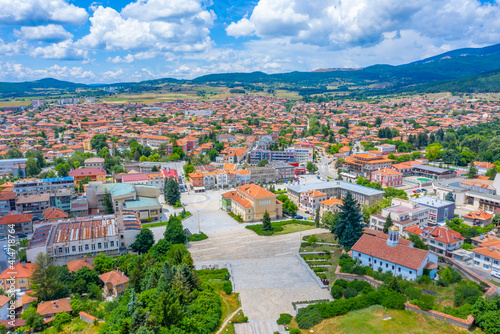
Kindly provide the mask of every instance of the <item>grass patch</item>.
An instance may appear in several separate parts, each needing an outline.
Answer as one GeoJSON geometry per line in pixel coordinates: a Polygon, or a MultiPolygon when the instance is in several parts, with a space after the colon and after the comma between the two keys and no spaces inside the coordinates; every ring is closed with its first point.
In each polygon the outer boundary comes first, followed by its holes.
{"type": "Polygon", "coordinates": [[[201,232],[198,234],[193,234],[189,236],[188,237],[188,241],[192,242],[204,240],[208,238],[208,237],[205,233],[201,232]]]}
{"type": "MultiPolygon", "coordinates": [[[[332,333],[356,334],[360,333],[367,334],[392,333],[396,334],[403,333],[428,333],[432,334],[445,333],[450,334],[467,333],[468,331],[459,327],[426,316],[411,312],[400,310],[389,310],[386,312],[383,307],[377,305],[361,310],[351,312],[344,316],[337,317],[323,320],[320,324],[316,325],[311,329],[316,333],[328,334],[332,333]],[[392,320],[382,320],[390,316],[392,320]]],[[[289,325],[292,327],[297,327],[295,320],[289,325]]],[[[309,333],[309,330],[304,330],[300,333],[309,333]]],[[[483,332],[477,330],[473,332],[478,334],[483,332]]]]}
{"type": "Polygon", "coordinates": [[[314,221],[305,221],[293,219],[292,220],[273,222],[271,224],[274,230],[272,231],[262,231],[263,224],[251,225],[247,225],[246,228],[251,230],[260,235],[268,236],[276,234],[276,235],[281,234],[285,234],[297,232],[303,230],[313,229],[315,224],[314,221]]]}
{"type": "Polygon", "coordinates": [[[182,206],[181,202],[176,202],[173,206],[173,208],[183,208],[183,204],[182,206]]]}
{"type": "MultiPolygon", "coordinates": [[[[142,224],[142,228],[151,228],[161,226],[166,226],[168,225],[168,221],[165,222],[151,223],[142,224]]],[[[185,219],[192,215],[191,214],[189,211],[186,211],[186,213],[183,219],[185,219]]]]}
{"type": "Polygon", "coordinates": [[[500,283],[492,279],[488,280],[493,284],[499,287],[500,287],[500,283]]]}
{"type": "Polygon", "coordinates": [[[229,217],[230,216],[237,221],[237,222],[242,223],[244,222],[241,216],[242,215],[235,215],[234,213],[230,212],[228,212],[229,217]]]}

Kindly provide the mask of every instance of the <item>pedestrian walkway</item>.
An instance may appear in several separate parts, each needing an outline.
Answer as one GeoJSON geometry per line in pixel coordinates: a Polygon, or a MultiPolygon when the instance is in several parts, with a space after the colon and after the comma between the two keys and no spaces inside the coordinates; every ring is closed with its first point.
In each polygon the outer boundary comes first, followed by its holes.
{"type": "Polygon", "coordinates": [[[283,334],[290,333],[286,331],[282,325],[277,325],[276,320],[264,320],[262,321],[250,321],[246,323],[235,324],[235,330],[236,334],[272,334],[276,333],[283,334]]]}

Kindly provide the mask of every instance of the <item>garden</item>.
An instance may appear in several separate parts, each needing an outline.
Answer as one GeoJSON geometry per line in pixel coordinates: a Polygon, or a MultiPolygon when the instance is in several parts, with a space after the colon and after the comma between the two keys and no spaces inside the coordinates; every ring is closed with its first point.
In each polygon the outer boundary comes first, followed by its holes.
{"type": "Polygon", "coordinates": [[[267,231],[263,229],[263,224],[247,225],[246,228],[251,230],[260,235],[266,236],[284,234],[292,233],[296,232],[303,231],[315,228],[315,221],[306,221],[293,219],[291,220],[271,222],[272,230],[267,230],[267,231]]]}

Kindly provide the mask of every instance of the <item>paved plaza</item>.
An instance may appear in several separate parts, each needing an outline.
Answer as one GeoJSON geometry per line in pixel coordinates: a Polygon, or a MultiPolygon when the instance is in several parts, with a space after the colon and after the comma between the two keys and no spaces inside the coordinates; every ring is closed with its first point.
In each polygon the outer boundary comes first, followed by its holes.
{"type": "MultiPolygon", "coordinates": [[[[219,207],[217,202],[210,204],[210,198],[214,198],[213,193],[206,198],[200,197],[200,201],[187,206],[187,210],[195,213],[183,222],[184,227],[197,234],[199,228],[210,237],[205,240],[188,244],[196,267],[199,268],[216,265],[220,267],[229,267],[232,277],[235,292],[239,292],[244,314],[255,324],[260,322],[265,324],[267,320],[276,320],[280,313],[287,313],[294,314],[292,302],[309,300],[326,299],[331,299],[330,292],[325,289],[321,289],[313,277],[299,261],[296,255],[300,245],[301,236],[326,232],[321,229],[316,229],[290,234],[267,237],[257,235],[232,219],[227,213],[218,210],[198,211],[192,210],[204,207],[210,208],[219,207]]],[[[187,198],[182,200],[188,205],[191,198],[187,198]]]]}

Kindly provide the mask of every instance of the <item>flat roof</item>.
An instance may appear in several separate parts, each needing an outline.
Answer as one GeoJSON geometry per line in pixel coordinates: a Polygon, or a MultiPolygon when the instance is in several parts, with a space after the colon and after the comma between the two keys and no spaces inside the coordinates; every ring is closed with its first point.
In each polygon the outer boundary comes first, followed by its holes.
{"type": "Polygon", "coordinates": [[[429,196],[425,196],[417,198],[416,198],[409,200],[411,201],[419,204],[426,205],[430,205],[434,207],[444,207],[448,206],[452,204],[454,205],[454,202],[447,201],[437,198],[429,196]]]}
{"type": "Polygon", "coordinates": [[[424,170],[436,173],[440,173],[441,174],[445,172],[451,172],[450,170],[437,167],[430,166],[424,165],[416,165],[411,167],[414,167],[412,168],[424,170]]]}
{"type": "Polygon", "coordinates": [[[370,196],[381,194],[385,192],[375,189],[371,188],[348,182],[340,180],[334,180],[327,182],[320,182],[302,185],[292,185],[287,187],[287,189],[300,193],[310,190],[320,190],[338,188],[345,189],[345,190],[370,196]]]}

